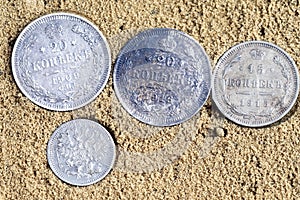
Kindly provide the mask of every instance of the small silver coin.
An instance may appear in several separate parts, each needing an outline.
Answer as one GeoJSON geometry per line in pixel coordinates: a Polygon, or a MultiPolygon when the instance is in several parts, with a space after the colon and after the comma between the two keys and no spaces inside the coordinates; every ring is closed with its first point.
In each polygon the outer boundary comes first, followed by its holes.
{"type": "Polygon", "coordinates": [[[114,89],[119,100],[127,112],[137,119],[145,123],[156,126],[169,126],[178,124],[189,119],[198,112],[206,101],[210,92],[211,82],[211,72],[210,61],[204,50],[196,40],[184,33],[173,29],[161,28],[156,28],[147,30],[138,34],[126,44],[120,52],[116,62],[113,76],[114,80],[114,89]]]}
{"type": "Polygon", "coordinates": [[[63,181],[70,184],[80,186],[86,186],[97,182],[104,178],[110,171],[114,163],[116,154],[115,151],[115,145],[111,136],[103,126],[93,121],[85,119],[77,119],[65,123],[55,130],[48,143],[47,152],[48,163],[55,175],[63,181]]]}
{"type": "Polygon", "coordinates": [[[292,59],[284,50],[273,44],[261,41],[249,41],[233,47],[226,52],[219,60],[215,68],[213,77],[212,94],[213,99],[220,111],[229,119],[238,124],[251,127],[259,127],[271,124],[277,121],[287,114],[294,104],[297,98],[299,90],[299,80],[297,67],[292,59]]]}
{"type": "Polygon", "coordinates": [[[111,60],[109,47],[106,40],[97,27],[87,20],[77,15],[65,13],[56,13],[43,16],[35,20],[24,29],[19,36],[14,47],[12,55],[12,70],[16,82],[23,94],[36,104],[46,109],[58,111],[67,111],[79,108],[89,103],[97,97],[104,87],[107,82],[109,76],[111,65],[111,60]]]}

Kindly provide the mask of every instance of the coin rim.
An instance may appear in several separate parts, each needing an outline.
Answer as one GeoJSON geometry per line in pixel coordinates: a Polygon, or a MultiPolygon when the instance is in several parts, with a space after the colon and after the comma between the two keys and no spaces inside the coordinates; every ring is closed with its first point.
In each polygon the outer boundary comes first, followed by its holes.
{"type": "Polygon", "coordinates": [[[263,127],[274,123],[282,119],[292,108],[295,104],[297,100],[299,93],[299,75],[298,68],[295,62],[291,56],[284,50],[280,47],[272,43],[266,41],[258,40],[254,40],[252,41],[248,41],[237,44],[231,47],[227,50],[222,55],[218,60],[213,71],[212,84],[212,99],[215,104],[221,113],[228,119],[239,125],[256,128],[263,127]],[[282,114],[277,116],[278,117],[271,121],[269,120],[266,122],[258,124],[259,123],[255,124],[244,123],[237,119],[232,117],[232,116],[236,116],[233,114],[229,115],[225,110],[226,110],[222,104],[218,101],[216,96],[220,96],[216,94],[215,87],[217,76],[217,71],[219,71],[221,66],[223,65],[223,62],[227,60],[228,56],[230,56],[232,53],[237,52],[241,49],[244,49],[246,45],[254,45],[260,44],[271,47],[271,49],[277,51],[281,55],[286,57],[289,63],[292,67],[292,72],[295,76],[295,90],[294,92],[295,96],[292,100],[290,104],[287,108],[282,114]],[[294,74],[293,72],[293,67],[294,69],[294,74]]]}
{"type": "Polygon", "coordinates": [[[114,141],[111,135],[107,130],[105,127],[104,127],[99,123],[92,120],[80,118],[72,120],[65,122],[55,129],[55,130],[50,137],[48,141],[47,148],[47,158],[48,164],[53,173],[61,180],[69,184],[79,186],[86,186],[91,185],[98,182],[106,177],[111,171],[115,163],[116,157],[116,146],[114,141]],[[78,183],[68,180],[64,177],[61,177],[60,174],[64,174],[63,172],[59,172],[57,165],[58,162],[53,155],[55,153],[55,149],[53,148],[56,142],[55,140],[57,137],[59,133],[58,131],[63,127],[67,127],[69,123],[89,123],[97,125],[101,129],[104,134],[106,134],[111,142],[113,150],[112,158],[112,162],[111,163],[108,167],[108,169],[103,175],[98,178],[94,179],[91,181],[87,181],[84,183],[78,183]]]}
{"type": "Polygon", "coordinates": [[[57,13],[52,13],[41,16],[32,21],[28,24],[25,27],[18,36],[13,48],[11,59],[12,73],[15,81],[18,87],[25,96],[29,99],[35,104],[42,108],[53,111],[71,111],[85,106],[95,100],[103,90],[107,83],[109,79],[111,71],[111,51],[108,43],[106,39],[103,34],[96,25],[86,18],[81,16],[74,13],[62,12],[55,12],[57,13]],[[37,23],[45,18],[54,17],[56,16],[61,16],[72,17],[76,18],[85,22],[93,28],[95,29],[95,30],[100,36],[103,40],[103,42],[106,48],[108,56],[108,57],[104,59],[108,61],[106,67],[107,71],[106,73],[104,69],[104,74],[107,73],[105,77],[103,79],[103,85],[101,85],[96,93],[88,101],[80,102],[82,103],[79,102],[75,104],[75,101],[72,101],[69,106],[61,108],[53,107],[50,106],[36,100],[32,98],[32,96],[26,91],[24,86],[21,83],[18,77],[16,70],[17,66],[18,68],[20,66],[16,65],[17,52],[17,48],[23,37],[32,26],[34,28],[37,23]]]}
{"type": "MultiPolygon", "coordinates": [[[[114,66],[113,77],[113,84],[117,99],[118,99],[122,106],[126,111],[128,113],[137,120],[149,125],[160,127],[165,127],[177,125],[182,123],[190,119],[199,112],[202,107],[204,106],[208,99],[210,95],[211,91],[212,71],[212,67],[210,58],[200,43],[195,39],[193,37],[182,31],[171,28],[152,28],[145,30],[138,33],[126,42],[127,43],[123,46],[118,55],[114,66]],[[127,105],[122,101],[121,94],[118,87],[117,88],[116,78],[117,74],[116,73],[119,63],[121,55],[130,52],[128,49],[127,45],[129,45],[135,40],[139,37],[141,37],[138,41],[143,41],[142,37],[140,36],[145,36],[149,35],[152,36],[151,32],[155,32],[153,31],[174,31],[178,34],[183,36],[186,37],[194,42],[202,51],[207,61],[208,65],[208,71],[209,79],[207,82],[208,88],[208,92],[201,106],[191,115],[182,119],[172,121],[172,123],[162,123],[158,124],[153,122],[157,121],[158,120],[152,121],[147,121],[135,115],[135,112],[131,111],[130,110],[127,105]]],[[[133,50],[138,50],[139,48],[135,49],[133,50]]]]}

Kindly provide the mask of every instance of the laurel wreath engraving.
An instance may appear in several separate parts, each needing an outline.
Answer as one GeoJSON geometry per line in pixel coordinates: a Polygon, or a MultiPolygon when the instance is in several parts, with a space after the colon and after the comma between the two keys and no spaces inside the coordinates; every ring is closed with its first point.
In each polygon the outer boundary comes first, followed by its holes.
{"type": "Polygon", "coordinates": [[[236,54],[232,60],[226,65],[225,65],[222,75],[222,79],[223,77],[224,79],[227,74],[228,70],[232,68],[233,64],[234,64],[239,62],[241,58],[241,54],[236,54]]]}
{"type": "MultiPolygon", "coordinates": [[[[226,88],[223,84],[222,86],[223,92],[224,93],[221,97],[222,99],[229,108],[229,110],[236,115],[245,117],[250,118],[256,117],[252,114],[246,113],[239,110],[238,109],[234,104],[230,102],[229,97],[226,93],[226,88]]],[[[233,64],[240,62],[241,56],[240,54],[236,54],[232,60],[228,63],[225,66],[222,75],[223,80],[227,74],[228,70],[232,68],[233,64]]]]}
{"type": "MultiPolygon", "coordinates": [[[[50,103],[67,103],[74,100],[86,95],[93,89],[91,86],[92,84],[83,83],[79,86],[80,88],[77,93],[61,93],[58,97],[58,95],[46,89],[39,84],[34,78],[29,70],[27,65],[29,57],[30,52],[32,52],[33,45],[34,45],[38,37],[32,35],[23,41],[24,46],[23,50],[23,54],[20,59],[20,65],[19,70],[24,83],[27,88],[30,88],[31,92],[35,97],[35,99],[41,99],[45,102],[50,103]]],[[[99,63],[100,57],[99,53],[95,49],[95,43],[91,43],[89,37],[80,33],[86,42],[87,41],[90,46],[93,56],[93,70],[93,74],[99,74],[101,69],[98,65],[99,63]]],[[[91,76],[89,82],[93,82],[94,80],[91,76]]]]}
{"type": "Polygon", "coordinates": [[[282,98],[280,102],[282,105],[282,107],[285,103],[286,97],[287,97],[287,93],[290,89],[291,87],[292,89],[292,84],[293,84],[288,75],[288,71],[287,68],[284,63],[281,57],[277,56],[276,56],[273,58],[273,62],[281,67],[281,72],[283,76],[286,80],[287,84],[284,85],[284,90],[285,94],[282,98]]]}
{"type": "MultiPolygon", "coordinates": [[[[248,119],[253,119],[266,118],[270,117],[275,110],[281,107],[284,103],[285,97],[286,99],[287,87],[291,84],[289,80],[288,72],[282,60],[278,55],[273,58],[273,62],[281,67],[281,72],[283,76],[286,80],[288,84],[284,85],[284,90],[285,94],[278,103],[271,108],[269,108],[267,113],[265,110],[258,114],[246,113],[238,109],[237,106],[230,102],[229,97],[226,93],[226,87],[223,83],[222,88],[224,94],[221,97],[231,112],[239,116],[243,116],[243,118],[248,119]]],[[[234,56],[234,57],[229,63],[225,65],[222,75],[223,80],[227,74],[229,69],[232,68],[233,64],[237,63],[241,60],[241,56],[242,55],[238,54],[234,56]]]]}
{"type": "Polygon", "coordinates": [[[37,83],[33,78],[33,77],[27,67],[26,64],[28,60],[28,55],[32,50],[32,48],[37,39],[37,37],[33,35],[32,35],[27,38],[29,39],[24,40],[24,53],[22,57],[21,56],[20,69],[21,75],[23,79],[25,85],[29,88],[31,88],[31,92],[35,95],[37,99],[42,99],[47,102],[54,103],[65,100],[61,98],[57,98],[55,94],[48,91],[37,83]]]}

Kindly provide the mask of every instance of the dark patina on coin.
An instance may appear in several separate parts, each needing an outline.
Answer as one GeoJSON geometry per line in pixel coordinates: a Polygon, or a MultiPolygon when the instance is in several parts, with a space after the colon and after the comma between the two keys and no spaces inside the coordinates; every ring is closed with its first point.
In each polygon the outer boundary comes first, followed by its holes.
{"type": "Polygon", "coordinates": [[[202,106],[205,102],[209,94],[210,88],[211,75],[209,59],[201,46],[193,39],[185,33],[171,29],[150,29],[139,34],[129,41],[121,51],[116,62],[114,73],[114,87],[117,96],[123,106],[132,116],[145,123],[157,126],[168,126],[178,124],[191,118],[202,106]]]}

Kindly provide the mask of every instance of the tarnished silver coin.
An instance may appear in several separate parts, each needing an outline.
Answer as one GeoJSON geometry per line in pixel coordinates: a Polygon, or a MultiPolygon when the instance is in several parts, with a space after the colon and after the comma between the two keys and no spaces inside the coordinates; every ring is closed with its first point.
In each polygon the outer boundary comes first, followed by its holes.
{"type": "Polygon", "coordinates": [[[150,29],[140,33],[128,42],[120,52],[116,62],[113,76],[114,80],[114,88],[117,96],[122,105],[132,116],[145,123],[156,126],[169,126],[177,124],[187,120],[197,113],[206,101],[210,91],[211,83],[211,72],[210,61],[204,50],[196,40],[184,33],[173,29],[155,28],[157,29],[150,29]]]}
{"type": "Polygon", "coordinates": [[[19,36],[14,47],[12,55],[12,69],[15,80],[21,91],[31,100],[38,105],[44,108],[57,111],[63,111],[72,110],[83,106],[89,103],[97,97],[104,87],[108,79],[111,66],[111,60],[109,47],[104,37],[97,27],[87,20],[77,15],[65,13],[57,13],[44,16],[35,20],[26,27],[19,36]]]}
{"type": "Polygon", "coordinates": [[[219,60],[215,68],[213,77],[212,94],[213,99],[220,111],[229,119],[241,125],[252,127],[259,127],[267,125],[277,121],[287,114],[295,102],[297,98],[299,90],[299,80],[297,67],[292,59],[284,50],[273,44],[261,41],[250,41],[235,46],[228,50],[219,60]]]}
{"type": "Polygon", "coordinates": [[[55,175],[63,181],[72,185],[83,186],[89,185],[97,182],[104,178],[111,170],[115,160],[115,145],[111,136],[103,126],[93,121],[85,119],[77,119],[65,123],[55,130],[48,143],[47,152],[48,163],[55,175]]]}

